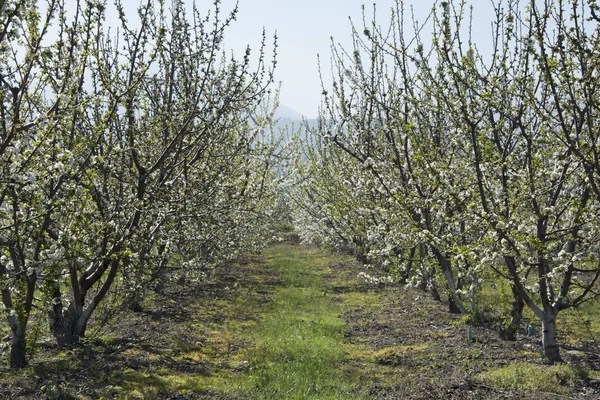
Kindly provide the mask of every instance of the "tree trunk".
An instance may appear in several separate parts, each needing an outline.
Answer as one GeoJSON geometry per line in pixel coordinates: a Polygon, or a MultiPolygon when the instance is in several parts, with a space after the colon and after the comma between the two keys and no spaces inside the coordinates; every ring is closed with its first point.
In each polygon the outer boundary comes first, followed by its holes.
{"type": "Polygon", "coordinates": [[[50,327],[53,334],[56,339],[59,346],[71,346],[78,342],[80,338],[75,328],[77,321],[80,318],[81,312],[77,312],[76,308],[72,303],[67,310],[59,314],[53,313],[50,319],[50,327]]]}
{"type": "MultiPolygon", "coordinates": [[[[406,266],[402,272],[400,280],[401,285],[402,284],[406,284],[410,275],[414,262],[415,253],[416,253],[417,246],[413,246],[410,250],[409,257],[406,266]]],[[[398,262],[400,265],[400,261],[402,257],[402,252],[403,251],[399,250],[395,253],[398,258],[398,262]]]]}
{"type": "Polygon", "coordinates": [[[427,292],[428,278],[426,277],[422,277],[417,286],[417,288],[423,292],[427,292]]]}
{"type": "Polygon", "coordinates": [[[441,302],[441,297],[435,285],[432,285],[430,289],[431,299],[437,302],[441,302]]]}
{"type": "Polygon", "coordinates": [[[144,311],[143,307],[142,306],[143,295],[137,290],[132,290],[127,296],[126,300],[125,300],[124,304],[128,310],[135,312],[140,312],[144,311]]]}
{"type": "Polygon", "coordinates": [[[135,312],[139,312],[143,311],[141,303],[143,299],[143,295],[137,287],[141,280],[140,276],[136,276],[132,278],[130,273],[126,269],[129,263],[125,263],[123,270],[122,275],[125,281],[128,286],[128,292],[125,300],[123,304],[128,310],[135,312]]]}
{"type": "MultiPolygon", "coordinates": [[[[34,293],[36,289],[36,282],[37,278],[35,273],[27,275],[27,289],[25,298],[25,302],[19,314],[15,309],[11,293],[7,286],[0,289],[2,303],[9,311],[7,317],[7,321],[12,333],[12,339],[10,357],[10,367],[16,369],[25,367],[27,364],[27,355],[26,350],[27,338],[26,334],[27,330],[27,326],[34,298],[34,293]]],[[[0,278],[4,278],[7,274],[6,267],[0,263],[0,278]]]]}
{"type": "Polygon", "coordinates": [[[26,366],[27,362],[26,357],[26,340],[25,329],[22,329],[20,323],[16,330],[13,331],[13,335],[11,347],[10,360],[10,367],[16,369],[22,368],[26,366]]]}
{"type": "Polygon", "coordinates": [[[448,297],[448,312],[452,313],[453,314],[462,314],[461,308],[457,305],[455,299],[454,301],[454,296],[451,295],[451,293],[448,297]]]}
{"type": "Polygon", "coordinates": [[[500,333],[501,337],[505,340],[516,341],[516,334],[518,331],[522,319],[522,315],[524,307],[524,302],[519,293],[515,285],[513,285],[512,288],[513,298],[511,314],[511,318],[508,326],[503,327],[500,333]]]}
{"type": "Polygon", "coordinates": [[[72,303],[67,310],[59,317],[54,320],[51,326],[51,329],[56,339],[59,346],[72,346],[78,343],[85,335],[87,324],[95,307],[96,306],[89,305],[83,310],[79,307],[74,307],[72,303]]]}
{"type": "Polygon", "coordinates": [[[87,288],[83,288],[76,286],[78,283],[74,281],[74,288],[78,294],[65,312],[59,313],[60,308],[53,309],[50,316],[51,329],[59,345],[64,346],[70,346],[79,342],[85,335],[87,324],[92,314],[100,302],[103,300],[114,281],[120,263],[120,259],[114,259],[110,261],[110,267],[108,275],[96,294],[86,305],[86,296],[87,288]]]}
{"type": "Polygon", "coordinates": [[[368,257],[369,247],[368,245],[364,244],[364,241],[360,239],[355,239],[353,240],[354,248],[354,255],[357,261],[361,263],[366,265],[370,264],[370,261],[368,257]]]}
{"type": "Polygon", "coordinates": [[[364,265],[368,265],[369,264],[369,260],[366,254],[366,250],[362,247],[358,247],[355,251],[355,257],[357,261],[364,265]]]}
{"type": "Polygon", "coordinates": [[[466,311],[457,293],[457,287],[449,258],[438,249],[434,247],[432,247],[433,252],[436,258],[448,285],[449,292],[450,292],[448,296],[449,300],[449,312],[459,314],[466,314],[466,311]]]}
{"type": "MultiPolygon", "coordinates": [[[[461,308],[462,304],[458,303],[457,304],[456,296],[452,295],[452,293],[451,292],[448,296],[448,311],[453,314],[462,314],[467,312],[464,308],[461,308]]],[[[462,290],[463,286],[463,282],[462,279],[458,279],[456,285],[456,290],[462,290]]]]}
{"type": "Polygon", "coordinates": [[[428,273],[427,279],[427,283],[426,287],[429,289],[432,299],[437,302],[441,302],[441,297],[438,290],[437,291],[437,286],[435,280],[435,272],[433,268],[431,268],[428,273]]]}
{"type": "Polygon", "coordinates": [[[26,346],[27,342],[26,333],[27,329],[28,315],[24,317],[23,316],[19,317],[13,309],[7,318],[12,334],[12,339],[10,357],[10,367],[16,369],[22,368],[27,365],[26,352],[26,346]]]}
{"type": "Polygon", "coordinates": [[[559,348],[556,338],[556,319],[557,313],[554,309],[543,312],[542,325],[542,341],[544,352],[550,363],[559,363],[563,361],[560,355],[559,348]]]}

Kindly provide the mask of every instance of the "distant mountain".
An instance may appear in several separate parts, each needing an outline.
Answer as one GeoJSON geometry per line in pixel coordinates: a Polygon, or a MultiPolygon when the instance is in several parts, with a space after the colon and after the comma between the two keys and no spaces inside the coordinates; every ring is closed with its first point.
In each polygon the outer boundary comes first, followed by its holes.
{"type": "MultiPolygon", "coordinates": [[[[275,119],[278,119],[276,126],[281,128],[293,125],[297,130],[300,126],[304,127],[315,128],[318,124],[318,120],[306,118],[303,114],[289,107],[280,104],[276,111],[274,115],[275,119]]],[[[302,131],[306,131],[303,127],[302,131]]],[[[306,132],[302,133],[306,135],[306,132]]]]}
{"type": "Polygon", "coordinates": [[[280,104],[275,113],[275,118],[288,119],[292,121],[300,121],[304,118],[303,114],[284,105],[280,104]]]}

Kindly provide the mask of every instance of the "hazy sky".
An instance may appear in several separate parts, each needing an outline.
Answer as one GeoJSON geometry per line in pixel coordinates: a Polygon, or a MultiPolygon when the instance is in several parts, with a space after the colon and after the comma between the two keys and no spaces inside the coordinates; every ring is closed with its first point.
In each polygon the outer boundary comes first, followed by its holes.
{"type": "MultiPolygon", "coordinates": [[[[317,53],[321,58],[323,76],[326,87],[330,87],[331,77],[329,64],[331,37],[346,48],[351,49],[351,28],[349,17],[359,25],[362,19],[362,5],[365,4],[368,19],[372,16],[373,2],[377,7],[377,20],[380,25],[386,26],[389,19],[390,10],[395,4],[394,0],[323,0],[239,0],[239,11],[238,18],[225,34],[226,46],[232,49],[241,57],[247,44],[258,53],[263,27],[266,29],[269,45],[276,30],[278,38],[278,64],[276,72],[276,80],[282,82],[281,103],[311,118],[317,117],[322,91],[318,72],[317,53]]],[[[490,22],[492,18],[491,0],[470,0],[474,6],[474,36],[488,42],[491,34],[490,22]]],[[[423,23],[430,12],[435,0],[404,0],[405,5],[408,10],[412,8],[418,21],[423,23]]],[[[195,0],[200,10],[213,10],[213,0],[195,0]]],[[[236,0],[222,0],[221,13],[226,14],[234,7],[236,0]]],[[[134,12],[139,0],[123,0],[127,12],[134,12]]],[[[184,0],[190,6],[193,0],[184,0]]]]}
{"type": "MultiPolygon", "coordinates": [[[[316,117],[322,91],[319,77],[317,53],[321,57],[324,79],[328,81],[330,74],[329,61],[331,36],[335,41],[350,45],[351,28],[348,16],[360,22],[363,0],[239,0],[239,18],[226,37],[228,41],[237,45],[243,43],[256,44],[264,26],[270,36],[277,30],[278,42],[278,64],[275,78],[282,82],[281,103],[311,118],[316,117]]],[[[394,0],[378,1],[377,8],[388,11],[394,0]]],[[[223,6],[230,8],[236,1],[224,0],[223,6]]],[[[432,0],[421,0],[426,3],[432,0]]]]}
{"type": "MultiPolygon", "coordinates": [[[[260,38],[263,26],[271,36],[276,30],[278,38],[278,64],[275,78],[282,83],[280,102],[310,118],[316,117],[320,103],[322,89],[319,77],[317,53],[321,58],[323,78],[327,87],[330,82],[330,69],[329,65],[331,38],[347,47],[351,46],[351,28],[349,16],[357,23],[361,21],[363,3],[370,16],[373,3],[366,3],[362,0],[239,0],[239,18],[226,37],[234,47],[248,42],[251,46],[260,38]]],[[[382,18],[384,13],[388,14],[394,0],[383,0],[377,2],[378,13],[382,18]]],[[[434,0],[415,1],[425,18],[434,0]]],[[[230,9],[236,0],[223,0],[223,6],[230,9]]]]}
{"type": "MultiPolygon", "coordinates": [[[[330,76],[329,60],[330,54],[330,37],[334,37],[335,42],[350,48],[351,28],[349,17],[357,23],[361,23],[362,13],[361,5],[365,4],[367,15],[372,15],[373,1],[351,0],[239,0],[239,17],[226,35],[226,41],[234,48],[242,48],[245,43],[257,49],[263,27],[271,37],[277,31],[279,45],[276,79],[282,82],[281,103],[309,117],[316,117],[321,97],[321,88],[318,71],[317,53],[321,58],[325,83],[329,86],[330,76]]],[[[475,37],[491,38],[490,22],[493,16],[489,0],[471,0],[475,4],[473,21],[475,37]]],[[[430,12],[435,0],[405,0],[405,6],[413,8],[418,21],[423,22],[430,12]]],[[[376,0],[378,22],[384,26],[389,18],[389,11],[394,4],[394,0],[376,0]]],[[[236,0],[223,0],[223,11],[232,9],[236,0]]]]}

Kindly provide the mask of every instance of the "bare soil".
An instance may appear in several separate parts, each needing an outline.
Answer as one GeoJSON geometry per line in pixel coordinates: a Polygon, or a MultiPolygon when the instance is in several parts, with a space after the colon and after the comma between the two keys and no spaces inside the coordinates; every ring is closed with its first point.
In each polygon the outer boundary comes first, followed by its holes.
{"type": "MultiPolygon", "coordinates": [[[[491,387],[479,382],[476,378],[481,372],[521,361],[545,365],[540,339],[519,333],[517,341],[504,341],[499,338],[499,323],[482,323],[472,327],[472,340],[468,340],[467,326],[460,321],[460,316],[448,312],[446,304],[433,301],[428,294],[413,288],[395,284],[373,285],[358,282],[354,285],[342,289],[347,292],[364,290],[376,294],[380,306],[375,309],[368,306],[355,309],[346,313],[344,317],[347,323],[347,338],[349,342],[363,344],[375,350],[376,363],[384,367],[379,373],[388,374],[393,383],[386,379],[384,387],[372,382],[370,389],[373,398],[382,399],[554,399],[561,398],[584,399],[600,399],[600,381],[582,380],[567,396],[538,391],[512,390],[491,387]]],[[[562,352],[566,361],[582,368],[600,369],[600,358],[592,351],[587,358],[578,358],[562,352]]],[[[334,275],[355,275],[362,269],[355,264],[337,265],[334,275]]],[[[354,367],[359,369],[367,367],[362,363],[354,367]]]]}

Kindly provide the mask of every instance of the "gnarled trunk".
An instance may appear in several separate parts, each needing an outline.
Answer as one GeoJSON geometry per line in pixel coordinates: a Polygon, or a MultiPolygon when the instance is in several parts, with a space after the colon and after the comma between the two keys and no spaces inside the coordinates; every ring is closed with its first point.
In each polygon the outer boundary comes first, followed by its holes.
{"type": "Polygon", "coordinates": [[[143,294],[138,287],[139,282],[140,284],[141,277],[137,273],[133,278],[126,268],[129,263],[125,263],[122,274],[125,281],[127,283],[128,289],[125,300],[123,304],[126,308],[134,312],[139,312],[143,311],[141,303],[143,299],[143,294]]]}
{"type": "Polygon", "coordinates": [[[71,346],[79,342],[79,340],[85,336],[85,332],[89,316],[86,318],[84,314],[79,307],[75,307],[72,303],[67,309],[67,310],[58,315],[52,313],[50,319],[50,327],[53,334],[56,339],[59,346],[71,346]]]}
{"type": "MultiPolygon", "coordinates": [[[[12,333],[12,337],[10,357],[10,368],[24,368],[27,364],[27,351],[26,353],[27,338],[26,334],[28,321],[32,306],[34,297],[34,292],[36,288],[36,274],[30,274],[27,278],[27,293],[25,297],[25,303],[20,313],[15,310],[13,300],[9,290],[6,286],[0,290],[2,297],[2,302],[6,308],[10,310],[7,316],[7,321],[12,333]]],[[[0,277],[7,274],[6,268],[0,264],[0,277]]]]}
{"type": "Polygon", "coordinates": [[[52,332],[56,339],[58,344],[62,346],[70,346],[79,342],[80,339],[84,337],[89,320],[99,303],[103,300],[114,281],[120,262],[118,257],[110,261],[110,265],[109,272],[106,279],[93,298],[86,305],[86,296],[88,287],[82,288],[81,283],[74,279],[72,281],[74,291],[78,294],[74,296],[74,300],[69,306],[66,311],[63,311],[60,299],[60,292],[57,286],[55,295],[56,303],[49,313],[50,327],[52,332]]]}
{"type": "Polygon", "coordinates": [[[453,296],[450,294],[448,297],[448,312],[452,313],[453,314],[461,314],[463,313],[460,306],[457,304],[453,296]]]}

